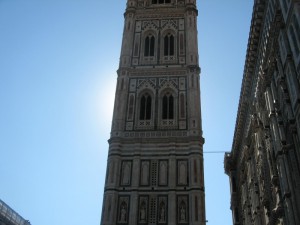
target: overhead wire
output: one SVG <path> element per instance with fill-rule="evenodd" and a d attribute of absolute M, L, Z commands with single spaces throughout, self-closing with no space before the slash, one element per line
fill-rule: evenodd
<path fill-rule="evenodd" d="M 228 151 L 205 151 L 202 153 L 207 154 L 221 154 L 228 153 Z"/>

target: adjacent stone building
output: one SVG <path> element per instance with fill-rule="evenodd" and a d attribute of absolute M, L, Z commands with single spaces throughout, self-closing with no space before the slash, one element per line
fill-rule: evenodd
<path fill-rule="evenodd" d="M 30 222 L 21 217 L 20 215 L 11 208 L 4 202 L 1 199 L 0 202 L 0 225 L 30 225 Z"/>
<path fill-rule="evenodd" d="M 230 176 L 231 194 L 231 207 L 234 225 L 300 225 L 300 89 L 299 85 L 300 73 L 300 1 L 292 0 L 255 0 L 254 5 L 244 72 L 233 143 L 232 152 L 225 154 L 225 171 Z"/>
<path fill-rule="evenodd" d="M 101 224 L 106 225 L 126 224 L 131 225 L 155 224 L 168 225 L 180 224 L 185 225 L 205 225 L 205 207 L 203 161 L 203 145 L 200 103 L 200 94 L 197 34 L 197 15 L 196 0 L 127 0 L 123 35 L 114 109 L 109 147 Z"/>

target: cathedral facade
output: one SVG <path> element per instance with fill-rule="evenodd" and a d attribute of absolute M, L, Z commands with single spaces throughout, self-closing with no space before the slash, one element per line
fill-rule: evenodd
<path fill-rule="evenodd" d="M 124 15 L 124 28 L 115 99 L 114 109 L 109 147 L 102 213 L 101 224 L 106 225 L 126 224 L 131 225 L 139 224 L 184 225 L 206 225 L 205 212 L 204 179 L 203 166 L 203 145 L 200 103 L 200 69 L 198 61 L 197 26 L 197 15 L 196 0 L 127 0 L 127 6 Z"/>
<path fill-rule="evenodd" d="M 244 72 L 233 143 L 231 152 L 225 154 L 225 171 L 230 178 L 231 194 L 231 207 L 234 225 L 300 225 L 300 87 L 299 83 L 300 77 L 300 1 L 292 0 L 254 0 L 254 4 Z"/>

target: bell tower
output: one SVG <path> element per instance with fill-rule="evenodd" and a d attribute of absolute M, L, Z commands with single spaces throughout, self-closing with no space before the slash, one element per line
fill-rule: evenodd
<path fill-rule="evenodd" d="M 202 134 L 200 94 L 197 34 L 197 15 L 196 0 L 128 0 L 126 10 L 124 14 L 124 27 L 114 109 L 109 147 L 101 223 L 103 225 L 181 225 L 206 225 L 203 161 L 203 147 L 204 141 Z"/>

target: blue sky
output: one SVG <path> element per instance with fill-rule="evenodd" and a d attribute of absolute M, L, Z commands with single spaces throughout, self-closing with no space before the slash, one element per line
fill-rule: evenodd
<path fill-rule="evenodd" d="M 79 225 L 84 224 L 95 225 L 100 223 L 103 191 L 109 137 L 115 88 L 123 27 L 123 17 L 126 1 L 114 0 L 0 0 L 0 160 L 0 198 L 25 218 L 30 220 L 32 225 L 40 224 L 45 225 L 60 224 Z M 221 151 L 230 151 L 232 142 L 242 78 L 253 3 L 251 0 L 198 0 L 198 27 L 201 80 L 202 115 L 204 136 L 206 140 L 204 152 Z M 205 156 L 205 171 L 206 201 L 208 225 L 232 225 L 231 219 L 228 177 L 223 173 L 223 154 L 207 154 Z"/>

